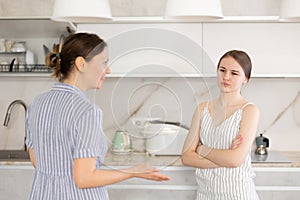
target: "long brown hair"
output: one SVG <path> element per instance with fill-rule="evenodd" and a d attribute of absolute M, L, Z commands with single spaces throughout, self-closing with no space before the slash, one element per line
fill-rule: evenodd
<path fill-rule="evenodd" d="M 102 52 L 107 45 L 100 37 L 95 34 L 85 33 L 77 33 L 68 36 L 65 40 L 60 53 L 49 53 L 46 58 L 46 63 L 50 68 L 54 68 L 54 72 L 53 74 L 60 82 L 67 78 L 74 68 L 75 59 L 80 56 L 84 58 L 88 62 L 95 56 Z"/>

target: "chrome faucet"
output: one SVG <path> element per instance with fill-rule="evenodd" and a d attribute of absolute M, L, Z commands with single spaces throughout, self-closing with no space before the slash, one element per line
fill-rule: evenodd
<path fill-rule="evenodd" d="M 15 106 L 15 105 L 19 104 L 23 106 L 25 110 L 25 121 L 26 119 L 27 107 L 25 103 L 26 102 L 24 102 L 21 100 L 14 100 L 9 106 L 7 110 L 5 119 L 3 125 L 3 126 L 7 127 L 10 120 L 10 118 L 12 110 Z M 27 151 L 26 138 L 26 129 L 25 131 L 24 146 L 24 150 Z"/>

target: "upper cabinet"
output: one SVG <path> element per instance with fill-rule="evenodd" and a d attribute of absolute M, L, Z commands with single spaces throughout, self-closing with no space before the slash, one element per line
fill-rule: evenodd
<path fill-rule="evenodd" d="M 68 35 L 67 26 L 71 27 L 70 23 L 65 23 L 52 21 L 49 17 L 37 17 L 33 16 L 31 17 L 0 17 L 0 39 L 2 39 L 2 45 L 5 45 L 5 49 L 0 52 L 0 76 L 45 76 L 49 76 L 49 68 L 45 66 L 45 62 L 46 48 L 52 51 L 54 44 L 58 44 L 61 34 Z M 21 52 L 10 52 L 6 47 L 7 42 L 14 44 L 22 42 L 24 45 L 25 51 Z"/>
<path fill-rule="evenodd" d="M 202 76 L 202 57 L 203 53 L 201 43 L 202 45 L 202 25 L 198 23 L 134 23 L 115 23 L 111 24 L 79 24 L 77 27 L 77 31 L 82 32 L 91 32 L 96 33 L 108 43 L 109 55 L 110 60 L 109 63 L 111 70 L 111 76 L 137 76 L 141 77 L 158 76 Z"/>
<path fill-rule="evenodd" d="M 220 57 L 228 50 L 237 49 L 246 51 L 251 57 L 253 64 L 253 71 L 252 75 L 255 77 L 300 77 L 300 61 L 299 57 L 300 53 L 300 23 L 265 22 L 261 21 L 257 22 L 227 21 L 224 22 L 181 23 L 160 22 L 154 23 L 134 23 L 126 22 L 120 23 L 116 22 L 107 24 L 78 24 L 77 31 L 86 31 L 96 33 L 105 39 L 109 45 L 111 72 L 111 76 L 136 76 L 164 76 L 172 74 L 189 77 L 208 76 L 216 76 L 216 66 Z"/>
<path fill-rule="evenodd" d="M 133 22 L 129 21 L 93 24 L 77 24 L 77 32 L 92 32 L 97 34 L 107 42 L 109 47 L 109 62 L 111 69 L 111 76 L 136 76 L 140 77 L 177 76 L 194 77 L 209 76 L 216 76 L 216 66 L 219 59 L 227 50 L 238 49 L 246 51 L 251 57 L 253 64 L 253 77 L 300 77 L 300 37 L 300 23 L 288 23 L 269 21 L 228 21 L 212 22 L 186 23 L 185 22 L 143 21 Z M 47 17 L 29 17 L 25 18 L 13 17 L 2 17 L 0 20 L 0 38 L 16 40 L 25 40 L 29 49 L 36 53 L 38 64 L 44 64 L 43 44 L 51 48 L 58 40 L 61 34 L 68 35 L 67 28 L 68 26 L 72 28 L 72 24 L 52 21 Z"/>
<path fill-rule="evenodd" d="M 253 77 L 300 77 L 300 58 L 299 60 L 300 53 L 300 23 L 203 23 L 203 48 L 210 58 L 204 61 L 204 73 L 209 74 L 215 73 L 216 69 L 216 65 L 220 57 L 227 51 L 233 49 L 238 49 L 246 51 L 251 57 L 253 64 Z"/>
<path fill-rule="evenodd" d="M 26 17 L 22 18 L 18 17 L 0 17 L 0 25 L 1 29 L 0 34 L 0 38 L 8 38 L 12 39 L 25 38 L 29 39 L 40 38 L 48 38 L 59 37 L 60 34 L 67 31 L 66 27 L 71 25 L 67 23 L 57 22 L 50 20 L 50 18 L 44 17 Z"/>

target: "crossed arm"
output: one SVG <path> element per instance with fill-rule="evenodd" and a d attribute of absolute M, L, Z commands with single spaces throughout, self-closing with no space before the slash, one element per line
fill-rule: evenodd
<path fill-rule="evenodd" d="M 187 137 L 184 145 L 181 159 L 183 164 L 186 165 L 198 168 L 210 168 L 227 167 L 231 168 L 240 166 L 243 163 L 255 137 L 259 116 L 259 111 L 254 105 L 250 105 L 246 106 L 243 110 L 242 118 L 240 124 L 240 130 L 239 134 L 232 142 L 230 149 L 213 149 L 206 146 L 200 142 L 201 113 L 206 104 L 200 104 L 196 109 L 194 113 L 189 133 Z"/>

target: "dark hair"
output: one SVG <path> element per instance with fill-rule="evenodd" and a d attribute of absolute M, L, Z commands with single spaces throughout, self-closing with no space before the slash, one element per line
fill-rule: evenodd
<path fill-rule="evenodd" d="M 67 37 L 64 42 L 62 47 L 61 52 L 55 53 L 49 53 L 46 58 L 46 63 L 50 68 L 54 68 L 54 72 L 53 75 L 60 81 L 62 81 L 68 77 L 72 71 L 74 67 L 75 59 L 80 56 L 84 58 L 88 62 L 95 56 L 102 52 L 107 45 L 100 37 L 95 34 L 85 33 L 75 33 L 77 34 L 72 34 Z"/>
<path fill-rule="evenodd" d="M 251 76 L 252 65 L 251 60 L 247 53 L 243 52 L 245 51 L 236 50 L 232 50 L 227 52 L 220 58 L 218 65 L 217 64 L 217 69 L 219 69 L 221 60 L 224 58 L 228 57 L 232 57 L 235 61 L 239 63 L 239 64 L 242 68 L 247 79 L 249 80 Z"/>

